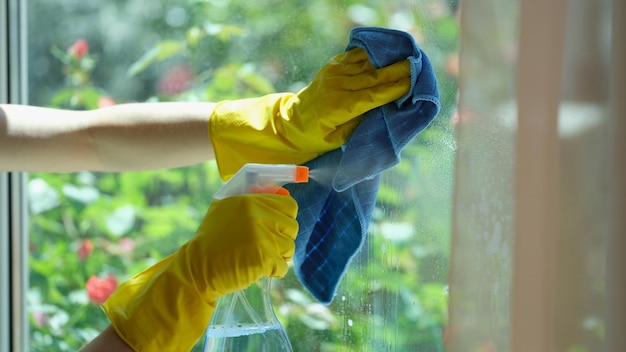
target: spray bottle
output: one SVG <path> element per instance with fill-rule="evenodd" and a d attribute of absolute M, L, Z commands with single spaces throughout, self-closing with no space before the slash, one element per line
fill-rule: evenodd
<path fill-rule="evenodd" d="M 263 277 L 259 282 L 252 284 L 249 288 L 223 297 L 218 300 L 216 308 L 206 332 L 204 352 L 243 351 L 280 351 L 293 352 L 292 347 L 283 327 L 278 320 L 271 305 L 270 288 L 271 279 Z M 288 183 L 308 182 L 308 167 L 289 164 L 246 164 L 220 189 L 214 195 L 213 199 L 221 199 L 236 195 L 251 193 L 271 193 L 288 194 L 282 186 Z"/>

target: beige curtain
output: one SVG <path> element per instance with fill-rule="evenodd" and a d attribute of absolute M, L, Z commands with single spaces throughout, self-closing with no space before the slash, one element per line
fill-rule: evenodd
<path fill-rule="evenodd" d="M 618 0 L 465 0 L 461 8 L 461 47 L 459 116 L 452 258 L 450 277 L 450 317 L 446 345 L 448 351 L 558 351 L 573 352 L 626 350 L 626 239 L 626 2 Z"/>

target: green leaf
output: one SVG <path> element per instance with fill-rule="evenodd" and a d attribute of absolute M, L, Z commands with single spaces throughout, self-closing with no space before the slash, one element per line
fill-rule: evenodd
<path fill-rule="evenodd" d="M 275 89 L 270 81 L 261 75 L 257 74 L 253 71 L 249 71 L 243 73 L 241 77 L 242 81 L 253 90 L 257 94 L 264 95 L 274 93 Z"/>
<path fill-rule="evenodd" d="M 70 64 L 70 59 L 68 54 L 56 46 L 52 46 L 50 49 L 51 54 L 58 59 L 58 60 L 67 65 Z"/>
<path fill-rule="evenodd" d="M 140 73 L 155 62 L 162 61 L 179 53 L 184 49 L 184 44 L 178 41 L 169 40 L 165 40 L 160 42 L 154 47 L 143 55 L 140 59 L 131 65 L 127 72 L 128 77 L 132 77 Z"/>
<path fill-rule="evenodd" d="M 192 48 L 196 48 L 201 39 L 207 34 L 204 31 L 198 27 L 193 27 L 189 29 L 188 29 L 186 33 L 186 38 L 188 45 Z"/>
<path fill-rule="evenodd" d="M 115 237 L 120 237 L 128 232 L 132 229 L 135 224 L 136 218 L 136 212 L 134 206 L 128 205 L 116 209 L 113 213 L 106 217 L 105 222 L 107 228 L 111 234 Z"/>
<path fill-rule="evenodd" d="M 232 37 L 241 36 L 245 34 L 245 30 L 243 27 L 234 25 L 213 23 L 206 21 L 203 26 L 206 33 L 211 36 L 215 37 L 221 41 L 225 42 L 229 41 Z"/>
<path fill-rule="evenodd" d="M 36 178 L 31 180 L 28 185 L 28 192 L 30 209 L 32 214 L 39 214 L 56 207 L 60 205 L 60 200 L 58 192 L 42 179 Z"/>
<path fill-rule="evenodd" d="M 71 100 L 75 93 L 75 89 L 70 87 L 71 88 L 66 88 L 61 90 L 54 95 L 51 99 L 50 104 L 51 107 L 59 107 L 67 103 Z"/>
<path fill-rule="evenodd" d="M 80 100 L 84 107 L 85 108 L 91 110 L 98 108 L 98 101 L 102 94 L 98 89 L 91 87 L 87 87 L 89 88 L 84 88 L 79 91 Z"/>
<path fill-rule="evenodd" d="M 95 187 L 87 186 L 78 187 L 71 184 L 67 184 L 62 186 L 62 191 L 65 196 L 86 205 L 90 204 L 94 202 L 99 198 L 100 194 L 99 190 Z"/>

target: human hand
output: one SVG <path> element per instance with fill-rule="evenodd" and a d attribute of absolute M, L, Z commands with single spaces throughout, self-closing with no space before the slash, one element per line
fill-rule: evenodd
<path fill-rule="evenodd" d="M 316 75 L 310 84 L 289 100 L 291 104 L 290 114 L 291 138 L 301 144 L 307 144 L 310 152 L 323 153 L 339 147 L 343 144 L 362 119 L 362 115 L 368 111 L 393 101 L 408 93 L 410 86 L 410 67 L 408 59 L 376 70 L 370 62 L 364 49 L 356 48 L 332 58 Z"/>
<path fill-rule="evenodd" d="M 357 126 L 365 112 L 393 101 L 408 93 L 410 86 L 410 67 L 408 59 L 376 70 L 362 49 L 356 48 L 332 58 L 317 74 L 309 85 L 297 93 L 277 93 L 258 98 L 222 102 L 217 104 L 209 120 L 209 131 L 221 176 L 227 179 L 248 162 L 268 163 L 290 163 L 301 164 L 342 145 Z"/>
<path fill-rule="evenodd" d="M 213 202 L 194 238 L 186 249 L 186 256 L 194 262 L 189 264 L 198 288 L 206 291 L 209 298 L 215 300 L 223 295 L 244 289 L 262 277 L 283 277 L 288 271 L 287 262 L 293 257 L 295 250 L 295 240 L 298 230 L 296 201 L 291 196 L 272 194 L 247 194 L 249 195 L 234 196 Z M 190 265 L 197 262 L 197 258 L 205 258 L 203 265 Z"/>
<path fill-rule="evenodd" d="M 294 242 L 298 229 L 296 218 L 298 204 L 290 196 L 271 194 L 249 194 L 226 198 L 212 203 L 194 238 L 169 257 L 127 280 L 108 298 L 103 307 L 118 335 L 136 351 L 189 351 L 202 335 L 210 320 L 217 299 L 223 295 L 242 289 L 264 276 L 283 277 L 288 270 L 287 261 L 291 259 L 295 250 Z"/>

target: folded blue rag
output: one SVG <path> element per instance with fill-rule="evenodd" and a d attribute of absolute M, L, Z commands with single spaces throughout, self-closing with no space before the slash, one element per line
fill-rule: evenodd
<path fill-rule="evenodd" d="M 439 95 L 433 69 L 427 57 L 409 34 L 401 31 L 375 27 L 357 27 L 352 30 L 346 51 L 359 46 L 366 51 L 374 67 L 380 68 L 408 58 L 411 66 L 411 88 L 407 95 L 393 102 L 368 112 L 345 144 L 340 148 L 327 153 L 307 163 L 313 177 L 310 182 L 286 186 L 299 205 L 297 219 L 300 225 L 294 258 L 295 273 L 302 284 L 322 303 L 329 304 L 335 295 L 337 287 L 350 263 L 363 244 L 375 205 L 380 181 L 380 173 L 399 162 L 401 149 L 414 137 L 428 126 L 440 110 Z"/>

